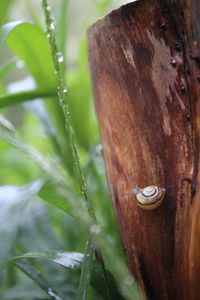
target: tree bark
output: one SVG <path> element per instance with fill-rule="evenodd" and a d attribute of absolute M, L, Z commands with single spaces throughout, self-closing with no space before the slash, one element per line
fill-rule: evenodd
<path fill-rule="evenodd" d="M 200 2 L 187 0 L 167 1 L 159 1 L 141 0 L 121 7 L 98 21 L 89 28 L 88 37 L 90 67 L 97 114 L 99 123 L 108 180 L 126 254 L 130 269 L 149 299 L 200 299 L 200 189 L 199 185 L 200 175 L 199 165 L 200 135 L 200 59 L 199 51 L 200 41 Z M 166 188 L 166 194 L 161 206 L 151 211 L 146 211 L 137 206 L 134 195 L 124 196 L 135 185 L 142 187 L 153 185 Z"/>

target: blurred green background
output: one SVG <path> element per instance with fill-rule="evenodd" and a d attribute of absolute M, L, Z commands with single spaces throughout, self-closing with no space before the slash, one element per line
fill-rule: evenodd
<path fill-rule="evenodd" d="M 77 173 L 76 164 L 71 153 L 69 139 L 65 129 L 65 119 L 57 98 L 57 81 L 47 37 L 44 33 L 45 25 L 41 1 L 21 0 L 0 1 L 0 25 L 9 24 L 2 27 L 0 34 L 0 138 L 0 267 L 0 300 L 27 299 L 76 299 L 80 276 L 80 271 L 74 272 L 73 268 L 62 267 L 53 263 L 55 256 L 47 256 L 42 259 L 32 259 L 25 263 L 7 263 L 7 258 L 30 252 L 37 252 L 54 250 L 84 253 L 88 238 L 87 223 L 82 215 L 81 193 Z M 108 191 L 96 118 L 93 103 L 88 66 L 87 54 L 86 31 L 89 25 L 113 9 L 131 1 L 93 0 L 84 1 L 50 0 L 56 25 L 55 34 L 60 54 L 65 83 L 68 90 L 66 98 L 71 112 L 72 122 L 79 151 L 81 164 L 85 175 L 88 196 L 93 205 L 98 225 L 93 225 L 94 234 L 101 232 L 102 237 L 99 243 L 106 267 L 111 272 L 117 283 L 119 289 L 124 286 L 128 294 L 123 297 L 128 299 L 137 290 L 133 286 L 133 279 L 128 273 L 110 197 Z M 105 297 L 94 287 L 96 283 L 89 287 L 87 299 L 115 299 Z M 10 23 L 21 20 L 28 23 Z M 74 209 L 77 214 L 74 219 Z"/>

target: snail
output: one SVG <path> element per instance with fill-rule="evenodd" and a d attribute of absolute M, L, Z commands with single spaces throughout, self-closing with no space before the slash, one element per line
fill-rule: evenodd
<path fill-rule="evenodd" d="M 142 189 L 137 187 L 134 187 L 132 191 L 126 194 L 135 194 L 136 200 L 137 205 L 141 208 L 147 210 L 152 210 L 156 208 L 161 204 L 164 197 L 165 191 L 165 190 L 166 189 L 155 186 L 148 186 Z"/>

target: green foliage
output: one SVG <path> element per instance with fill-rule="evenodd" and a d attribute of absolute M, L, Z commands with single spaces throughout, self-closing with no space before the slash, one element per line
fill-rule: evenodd
<path fill-rule="evenodd" d="M 53 63 L 49 47 L 48 41 L 46 37 L 44 32 L 36 25 L 30 23 L 24 22 L 14 22 L 6 24 L 2 28 L 2 40 L 7 39 L 7 43 L 15 54 L 24 61 L 28 70 L 34 78 L 37 83 L 38 87 L 45 90 L 50 88 L 52 90 L 56 90 L 57 83 L 56 81 L 56 77 L 54 73 Z M 0 42 L 0 48 L 3 43 Z M 40 68 L 37 67 L 40 66 Z"/>
<path fill-rule="evenodd" d="M 5 1 L 1 1 L 0 4 L 0 25 L 2 25 L 4 23 L 8 13 L 9 8 L 13 1 L 14 0 L 9 0 Z"/>
<path fill-rule="evenodd" d="M 12 248 L 15 240 L 21 217 L 21 212 L 23 211 L 30 200 L 40 189 L 43 183 L 42 179 L 21 187 L 11 186 L 2 186 L 0 189 L 0 204 L 1 208 L 0 215 L 0 228 L 1 226 L 0 235 L 0 240 L 2 241 L 0 249 L 0 264 L 7 256 L 11 255 Z M 6 197 L 6 202 L 4 201 Z"/>
<path fill-rule="evenodd" d="M 67 51 L 70 46 L 70 30 L 73 25 L 69 21 L 69 12 L 74 2 L 67 0 L 59 0 L 54 13 L 57 23 L 53 18 L 49 1 L 43 0 L 44 11 L 37 9 L 31 1 L 21 0 L 16 4 L 26 3 L 28 8 L 23 19 L 27 19 L 29 13 L 35 21 L 13 21 L 13 16 L 19 11 L 12 1 L 3 1 L 0 5 L 0 15 L 9 21 L 0 28 L 0 50 L 2 63 L 0 67 L 0 165 L 0 245 L 0 299 L 20 300 L 41 299 L 85 299 L 94 300 L 142 299 L 137 287 L 127 268 L 126 262 L 122 253 L 121 244 L 105 179 L 105 174 L 102 156 L 100 151 L 98 131 L 93 105 L 87 60 L 86 34 L 80 38 L 77 59 L 71 58 Z M 96 2 L 96 17 L 106 12 L 112 0 Z M 45 20 L 46 34 L 40 24 Z M 24 61 L 24 67 L 19 70 L 19 64 Z"/>
<path fill-rule="evenodd" d="M 31 100 L 35 100 L 39 98 L 44 98 L 51 97 L 55 96 L 55 91 L 50 92 L 52 91 L 34 90 L 28 90 L 30 91 L 26 91 L 15 93 L 5 94 L 0 96 L 0 108 L 4 107 L 18 103 Z"/>
<path fill-rule="evenodd" d="M 23 262 L 17 262 L 15 263 L 16 267 L 17 267 L 29 277 L 43 290 L 45 291 L 48 296 L 52 299 L 57 300 L 62 300 L 62 299 L 58 294 L 50 285 L 38 270 L 34 268 L 34 267 L 26 262 L 22 261 Z"/>
<path fill-rule="evenodd" d="M 92 237 L 93 236 L 90 236 L 87 242 L 87 245 L 84 258 L 83 264 L 81 269 L 81 273 L 79 286 L 77 296 L 77 300 L 86 300 L 88 295 L 88 287 L 90 283 L 92 266 L 94 251 L 94 243 Z"/>

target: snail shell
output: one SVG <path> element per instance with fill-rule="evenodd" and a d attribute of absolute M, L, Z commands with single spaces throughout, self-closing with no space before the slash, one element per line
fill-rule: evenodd
<path fill-rule="evenodd" d="M 137 205 L 143 209 L 150 210 L 157 208 L 162 202 L 162 201 L 164 197 L 165 189 L 160 188 L 156 186 L 148 186 L 140 190 L 139 188 L 139 190 L 136 195 L 136 199 Z"/>

